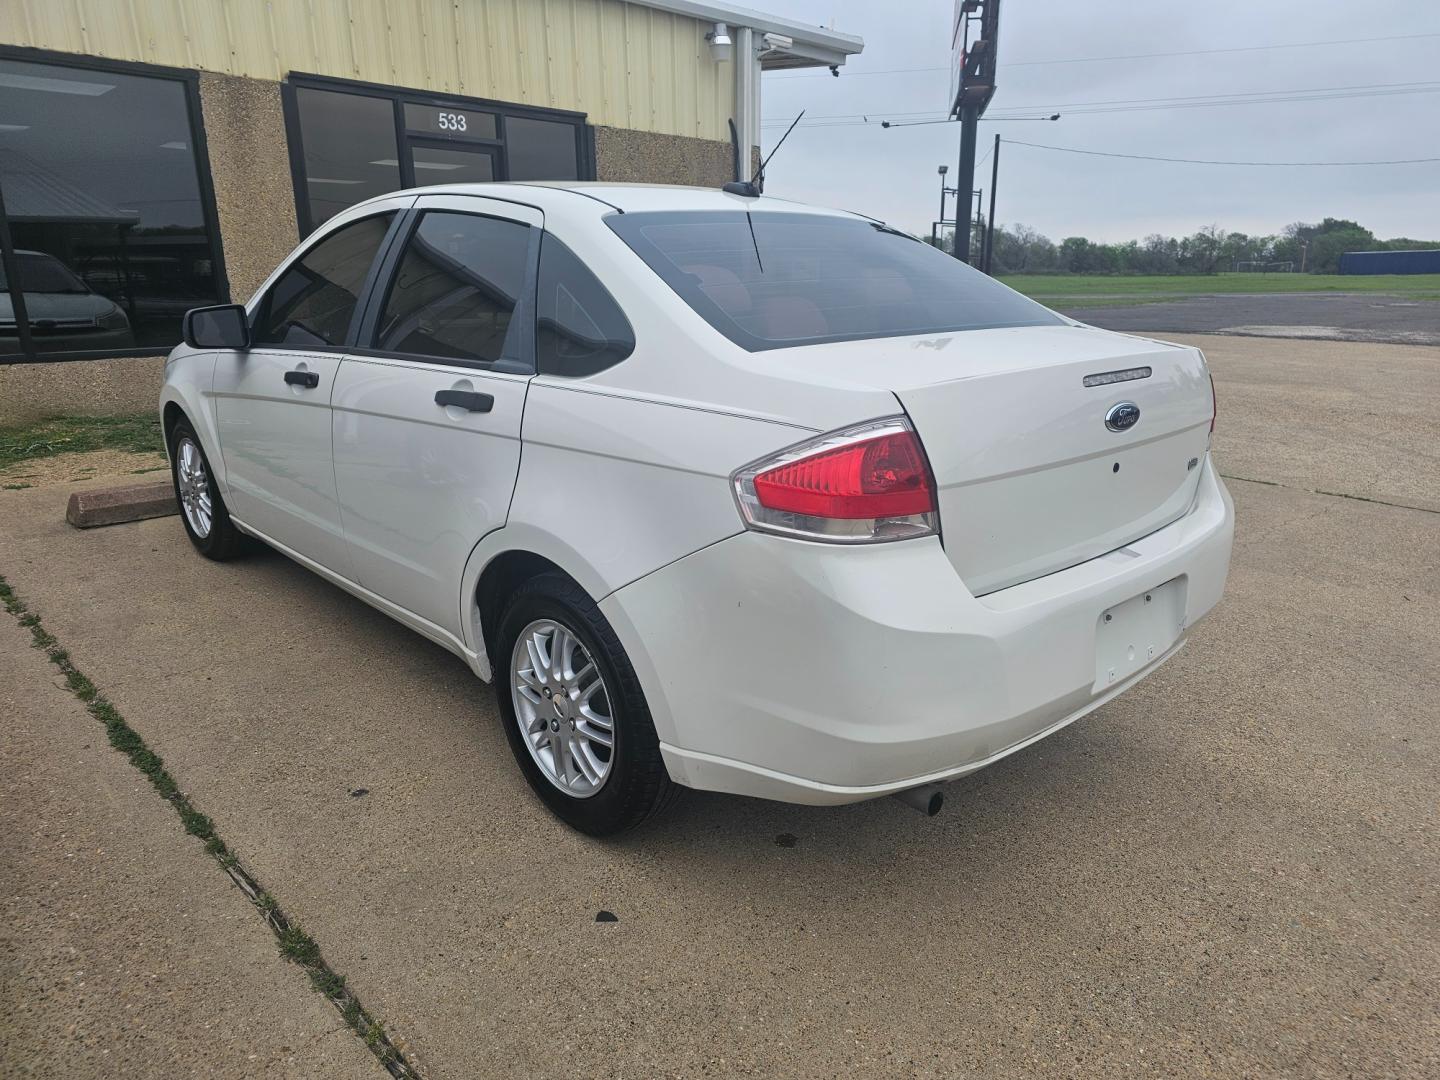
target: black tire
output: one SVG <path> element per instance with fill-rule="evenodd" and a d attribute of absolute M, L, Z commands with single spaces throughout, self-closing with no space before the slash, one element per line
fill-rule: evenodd
<path fill-rule="evenodd" d="M 180 517 L 183 527 L 196 550 L 209 559 L 223 561 L 238 557 L 250 549 L 250 540 L 234 526 L 223 498 L 216 483 L 214 474 L 202 443 L 187 420 L 183 418 L 177 421 L 169 433 L 172 481 L 181 510 Z M 194 444 L 204 467 L 211 508 L 211 522 L 209 530 L 204 537 L 198 534 L 185 513 L 180 477 L 181 447 L 187 441 Z"/>
<path fill-rule="evenodd" d="M 533 790 L 558 817 L 577 830 L 597 837 L 633 828 L 671 806 L 681 789 L 670 779 L 661 756 L 658 737 L 636 674 L 614 631 L 591 598 L 574 582 L 560 574 L 549 573 L 527 580 L 512 596 L 497 628 L 492 666 L 499 710 L 512 753 Z M 539 620 L 553 620 L 574 635 L 599 670 L 610 710 L 614 736 L 608 774 L 597 792 L 582 799 L 559 789 L 542 771 L 529 750 L 518 719 L 512 693 L 511 658 L 522 630 Z"/>

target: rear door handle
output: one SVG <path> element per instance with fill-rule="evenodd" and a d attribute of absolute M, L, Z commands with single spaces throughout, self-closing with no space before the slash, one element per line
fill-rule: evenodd
<path fill-rule="evenodd" d="M 457 407 L 470 412 L 488 413 L 492 410 L 494 402 L 493 395 L 471 391 L 451 390 L 443 390 L 435 392 L 435 404 L 445 407 Z"/>
<path fill-rule="evenodd" d="M 319 373 L 315 371 L 301 370 L 292 370 L 284 372 L 284 380 L 286 384 L 300 386 L 306 388 L 317 388 L 319 383 Z"/>

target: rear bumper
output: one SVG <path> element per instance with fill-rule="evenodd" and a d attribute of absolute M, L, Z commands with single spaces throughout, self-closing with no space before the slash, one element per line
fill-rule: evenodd
<path fill-rule="evenodd" d="M 1126 547 L 1069 569 L 976 599 L 965 589 L 935 538 L 852 549 L 745 532 L 695 553 L 606 597 L 601 605 L 631 656 L 649 701 L 671 777 L 688 786 L 813 805 L 853 802 L 972 772 L 1069 724 L 1149 674 L 1183 645 L 1185 633 L 1219 601 L 1226 578 L 1233 534 L 1233 506 L 1207 456 L 1194 506 L 1182 519 Z M 1168 583 L 1175 624 L 1144 639 L 1138 656 L 1115 655 L 1114 632 L 1101 629 L 1106 611 Z"/>

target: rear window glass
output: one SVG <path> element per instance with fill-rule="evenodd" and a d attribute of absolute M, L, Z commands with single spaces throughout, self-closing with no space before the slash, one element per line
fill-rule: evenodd
<path fill-rule="evenodd" d="M 798 213 L 716 211 L 635 213 L 609 216 L 607 223 L 688 305 L 734 343 L 753 351 L 835 341 L 939 333 L 987 328 L 1061 324 L 1060 317 L 937 249 L 887 227 L 862 219 Z"/>

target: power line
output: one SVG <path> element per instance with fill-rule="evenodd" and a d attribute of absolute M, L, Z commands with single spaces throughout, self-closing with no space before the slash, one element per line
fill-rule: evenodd
<path fill-rule="evenodd" d="M 1440 82 L 1378 84 L 1368 87 L 1341 87 L 1283 91 L 1259 91 L 1246 94 L 1205 96 L 1189 98 L 1132 99 L 1128 101 L 1063 103 L 1048 105 L 1012 106 L 1004 110 L 1004 114 L 990 114 L 983 118 L 996 121 L 1020 119 L 1018 112 L 1055 111 L 1070 116 L 1220 107 L 1224 106 L 1343 100 L 1440 92 Z M 955 122 L 952 118 L 929 111 L 916 112 L 829 114 L 818 116 L 802 127 L 832 127 L 855 126 L 893 119 L 900 126 Z M 788 123 L 788 118 L 766 118 L 761 124 Z"/>
<path fill-rule="evenodd" d="M 1099 151 L 1034 143 L 1021 140 L 1005 139 L 1006 146 L 1020 146 L 1093 156 L 1178 163 L 1237 166 L 1289 167 L 1332 167 L 1398 165 L 1440 162 L 1440 157 L 1363 161 L 1327 161 L 1293 162 L 1235 161 L 1162 157 L 1158 156 Z"/>
<path fill-rule="evenodd" d="M 1352 45 L 1440 37 L 1440 31 L 1416 34 L 1294 43 L 1287 43 L 1245 47 L 1094 57 L 1061 58 L 1028 61 L 1000 62 L 1000 68 L 1117 61 L 1124 60 L 1177 57 L 1345 45 Z M 845 73 L 850 78 L 864 76 L 938 72 L 951 71 L 950 66 L 889 69 Z M 797 78 L 815 78 L 830 77 L 828 73 L 774 76 L 768 81 L 784 81 Z"/>
<path fill-rule="evenodd" d="M 1440 88 L 1440 80 L 1425 81 L 1245 91 L 1206 95 L 1185 95 L 1131 99 L 1112 99 L 1093 101 L 1036 103 L 1023 105 L 1007 106 L 1003 111 L 1008 113 L 1031 112 L 1053 109 L 1071 109 L 1091 107 L 1170 104 L 1187 105 L 1196 103 L 1225 102 L 1230 100 L 1321 93 L 1343 93 L 1378 90 L 1425 88 Z M 875 112 L 844 114 L 818 114 L 811 116 L 812 120 L 852 119 L 864 117 L 903 118 L 932 116 L 936 110 L 928 109 L 908 112 Z M 766 123 L 790 122 L 791 117 L 763 118 Z"/>

